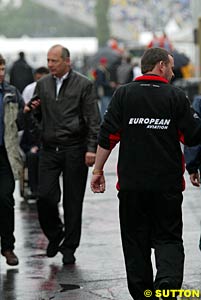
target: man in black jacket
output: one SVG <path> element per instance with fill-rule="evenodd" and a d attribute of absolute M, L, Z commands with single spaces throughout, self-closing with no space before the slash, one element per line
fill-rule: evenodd
<path fill-rule="evenodd" d="M 119 88 L 115 93 L 112 99 L 102 125 L 99 137 L 99 142 L 91 185 L 92 191 L 96 193 L 105 192 L 105 180 L 103 170 L 104 165 L 115 143 L 120 139 L 120 144 L 118 164 L 119 189 L 121 234 L 127 274 L 128 286 L 130 293 L 135 300 L 147 299 L 147 295 L 153 299 L 161 296 L 165 298 L 164 290 L 168 290 L 170 300 L 177 295 L 170 292 L 181 288 L 183 278 L 184 252 L 182 237 L 182 213 L 181 209 L 183 197 L 182 192 L 184 188 L 183 174 L 184 170 L 184 162 L 180 145 L 180 140 L 189 145 L 199 144 L 201 137 L 201 123 L 196 113 L 191 110 L 189 102 L 183 91 L 169 84 L 173 75 L 174 59 L 165 49 L 157 48 L 152 48 L 145 51 L 141 61 L 142 76 L 138 77 L 132 82 Z M 154 282 L 151 258 L 151 251 L 152 247 L 155 251 L 157 273 Z"/>
<path fill-rule="evenodd" d="M 50 74 L 38 81 L 35 90 L 35 100 L 31 103 L 31 107 L 38 115 L 38 117 L 41 121 L 41 133 L 42 147 L 40 155 L 39 170 L 39 192 L 38 209 L 39 219 L 42 229 L 49 241 L 47 252 L 47 257 L 54 257 L 59 250 L 63 255 L 63 264 L 70 264 L 75 262 L 75 258 L 74 253 L 80 242 L 82 207 L 86 184 L 88 171 L 88 167 L 94 165 L 97 142 L 97 136 L 100 120 L 95 90 L 93 84 L 84 76 L 72 70 L 70 60 L 70 55 L 69 50 L 60 45 L 55 45 L 48 51 L 47 60 Z M 59 180 L 61 173 L 63 176 L 63 195 L 64 225 L 59 216 L 59 210 L 58 205 L 61 195 Z M 25 111 L 31 110 L 26 106 Z"/>

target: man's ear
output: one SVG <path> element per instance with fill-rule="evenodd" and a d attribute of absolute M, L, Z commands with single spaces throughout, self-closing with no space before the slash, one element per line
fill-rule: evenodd
<path fill-rule="evenodd" d="M 165 65 L 164 61 L 160 61 L 159 64 L 159 69 L 162 73 L 164 71 L 164 67 Z"/>
<path fill-rule="evenodd" d="M 65 59 L 67 64 L 69 65 L 71 63 L 70 58 L 71 57 L 66 57 L 66 59 Z"/>
<path fill-rule="evenodd" d="M 65 63 L 68 68 L 70 68 L 71 64 L 71 60 L 68 56 L 65 60 Z"/>
<path fill-rule="evenodd" d="M 164 64 L 163 60 L 162 62 L 161 60 L 159 63 L 160 68 L 163 68 Z"/>

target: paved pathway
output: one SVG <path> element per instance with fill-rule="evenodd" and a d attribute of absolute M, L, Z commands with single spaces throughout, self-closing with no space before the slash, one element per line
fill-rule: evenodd
<path fill-rule="evenodd" d="M 16 252 L 19 256 L 20 262 L 19 266 L 15 268 L 7 266 L 3 257 L 1 257 L 0 272 L 0 280 L 1 290 L 0 299 L 5 300 L 47 300 L 51 299 L 84 300 L 98 300 L 102 299 L 123 300 L 132 300 L 127 290 L 124 264 L 119 231 L 118 212 L 118 201 L 116 195 L 115 185 L 116 177 L 116 159 L 117 151 L 115 150 L 108 162 L 106 166 L 107 191 L 103 194 L 98 194 L 94 195 L 90 190 L 88 182 L 84 206 L 83 217 L 82 237 L 80 246 L 76 253 L 77 263 L 73 266 L 63 266 L 61 253 L 54 258 L 46 258 L 45 253 L 47 242 L 39 227 L 35 204 L 25 203 L 20 200 L 18 190 L 15 191 L 16 203 Z M 184 203 L 183 207 L 184 217 L 184 239 L 186 255 L 185 274 L 183 287 L 186 289 L 201 289 L 201 253 L 198 249 L 198 243 L 200 231 L 201 209 L 201 189 L 192 187 L 189 182 L 187 175 L 187 188 L 184 194 Z M 73 290 L 68 290 L 71 288 L 77 288 Z"/>

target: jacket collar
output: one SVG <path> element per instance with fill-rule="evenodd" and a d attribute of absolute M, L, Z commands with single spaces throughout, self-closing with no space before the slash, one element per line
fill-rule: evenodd
<path fill-rule="evenodd" d="M 165 83 L 169 83 L 167 79 L 164 78 L 154 74 L 147 74 L 140 76 L 136 77 L 134 81 L 159 81 Z"/>
<path fill-rule="evenodd" d="M 62 77 L 64 82 L 66 80 L 71 76 L 72 70 L 72 68 L 70 68 L 70 70 Z M 59 77 L 54 76 L 56 75 L 51 75 L 51 74 L 49 75 L 55 80 Z"/>
<path fill-rule="evenodd" d="M 7 91 L 9 91 L 13 89 L 14 87 L 4 80 L 1 84 L 0 87 L 1 91 L 4 93 Z"/>

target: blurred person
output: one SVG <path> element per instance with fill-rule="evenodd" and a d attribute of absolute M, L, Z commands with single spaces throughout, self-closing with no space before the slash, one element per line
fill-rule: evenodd
<path fill-rule="evenodd" d="M 105 57 L 101 57 L 99 61 L 99 65 L 96 70 L 95 73 L 95 84 L 97 89 L 97 93 L 100 100 L 100 108 L 101 118 L 103 121 L 104 115 L 105 113 L 109 104 L 113 93 L 116 87 L 116 83 L 113 81 L 111 81 L 111 76 L 110 72 L 108 68 L 108 59 Z"/>
<path fill-rule="evenodd" d="M 170 53 L 161 48 L 151 48 L 146 50 L 141 60 L 142 76 L 138 77 L 132 82 L 117 89 L 112 98 L 100 130 L 95 164 L 91 181 L 91 188 L 94 193 L 101 193 L 105 191 L 104 165 L 116 143 L 120 141 L 118 164 L 118 182 L 117 187 L 119 191 L 118 195 L 120 203 L 120 219 L 121 235 L 127 275 L 128 286 L 131 296 L 136 300 L 146 299 L 144 292 L 149 289 L 152 294 L 151 299 L 156 299 L 154 291 L 158 289 L 163 292 L 168 290 L 181 288 L 183 279 L 184 257 L 184 250 L 182 236 L 182 205 L 183 197 L 182 192 L 185 186 L 183 175 L 184 171 L 184 162 L 180 144 L 180 140 L 189 145 L 194 145 L 200 143 L 201 137 L 201 122 L 196 113 L 191 109 L 189 101 L 184 92 L 170 84 L 173 75 L 174 60 Z M 151 248 L 155 249 L 156 275 L 154 280 L 151 258 Z M 176 298 L 176 295 L 170 295 L 169 299 Z M 162 295 L 164 300 L 168 295 Z"/>
<path fill-rule="evenodd" d="M 170 40 L 165 32 L 164 31 L 162 35 L 159 39 L 159 47 L 163 48 L 170 52 L 172 52 L 173 48 L 173 46 Z"/>
<path fill-rule="evenodd" d="M 1 253 L 6 259 L 7 264 L 13 266 L 18 265 L 18 259 L 14 251 L 15 246 L 14 227 L 14 199 L 13 195 L 15 186 L 15 179 L 19 179 L 20 174 L 22 167 L 20 155 L 18 150 L 19 146 L 18 139 L 18 130 L 22 129 L 23 123 L 23 113 L 24 102 L 18 90 L 13 86 L 9 84 L 4 80 L 5 76 L 5 69 L 6 61 L 0 53 L 0 192 L 0 227 L 1 249 Z"/>
<path fill-rule="evenodd" d="M 22 92 L 26 86 L 34 81 L 33 71 L 31 67 L 27 62 L 25 58 L 25 53 L 21 51 L 20 53 L 19 51 L 19 57 L 13 64 L 10 70 L 10 84 L 14 85 L 20 92 L 21 94 Z"/>
<path fill-rule="evenodd" d="M 188 161 L 186 161 L 186 168 L 189 174 L 192 185 L 197 186 L 195 187 L 200 187 L 200 178 L 201 171 L 200 173 L 201 165 L 201 145 L 198 145 L 200 146 L 195 148 L 195 149 L 192 147 L 188 148 Z M 200 236 L 199 243 L 199 248 L 201 252 L 201 234 Z M 194 149 L 191 149 L 192 148 Z"/>
<path fill-rule="evenodd" d="M 200 187 L 201 175 L 201 144 L 198 145 L 193 147 L 184 147 L 184 153 L 186 165 L 186 169 L 188 172 L 190 176 L 190 180 L 193 186 Z M 201 118 L 201 97 L 200 95 L 196 95 L 193 101 L 192 106 L 194 109 L 199 115 Z M 200 236 L 199 243 L 199 248 L 201 252 L 201 234 Z"/>
<path fill-rule="evenodd" d="M 184 148 L 184 154 L 186 166 L 187 170 L 190 171 L 189 167 L 189 165 L 191 169 L 191 164 L 193 166 L 194 164 L 194 160 L 196 160 L 196 157 L 199 156 L 199 152 L 201 151 L 201 144 L 191 147 L 189 147 L 185 145 Z M 192 104 L 192 108 L 196 111 L 200 118 L 201 118 L 201 97 L 200 95 L 196 95 L 198 96 L 195 96 L 193 101 Z M 198 167 L 199 172 L 200 174 L 201 168 L 201 163 Z M 192 170 L 191 171 L 191 173 L 193 173 Z M 194 169 L 193 170 L 194 172 Z"/>
<path fill-rule="evenodd" d="M 22 97 L 23 97 L 25 103 L 28 103 L 31 99 L 33 96 L 36 85 L 36 82 L 41 78 L 49 73 L 49 72 L 48 68 L 42 66 L 38 68 L 34 71 L 34 82 L 31 83 L 27 85 L 24 89 L 22 93 Z"/>
<path fill-rule="evenodd" d="M 133 69 L 133 79 L 135 79 L 137 77 L 142 75 L 141 70 L 141 69 L 138 62 L 134 62 Z"/>
<path fill-rule="evenodd" d="M 171 52 L 172 52 L 173 48 L 173 46 L 170 40 L 165 32 L 163 32 L 162 36 L 159 36 L 159 37 L 154 33 L 153 32 L 153 37 L 152 39 L 147 46 L 149 48 L 154 48 L 158 47 L 163 48 L 168 51 Z"/>
<path fill-rule="evenodd" d="M 185 80 L 186 79 L 194 77 L 195 73 L 195 69 L 193 64 L 192 64 L 189 59 L 189 62 L 185 65 L 181 67 L 181 70 L 182 76 Z"/>
<path fill-rule="evenodd" d="M 176 49 L 172 49 L 174 50 L 171 52 L 174 58 L 175 65 L 174 70 L 175 77 L 174 77 L 173 81 L 176 81 L 177 79 L 186 78 L 190 75 L 190 68 L 189 70 L 190 64 L 190 59 L 183 53 L 178 52 Z"/>
<path fill-rule="evenodd" d="M 201 165 L 201 147 L 199 146 L 200 147 L 195 149 L 198 151 L 193 151 L 191 154 L 191 156 L 186 163 L 186 168 L 190 176 L 190 180 L 193 185 L 199 187 L 200 185 L 200 174 L 199 169 Z"/>
<path fill-rule="evenodd" d="M 49 242 L 46 253 L 48 257 L 54 257 L 60 251 L 63 255 L 63 265 L 76 263 L 74 253 L 79 245 L 81 233 L 81 224 L 83 200 L 85 191 L 88 172 L 88 168 L 94 164 L 97 144 L 97 135 L 99 128 L 100 119 L 95 90 L 92 82 L 82 75 L 74 71 L 71 66 L 69 50 L 61 45 L 54 45 L 49 50 L 47 56 L 48 67 L 51 74 L 40 79 L 37 83 L 34 94 L 38 96 L 38 100 L 34 100 L 31 104 L 32 111 L 37 115 L 42 124 L 42 148 L 40 152 L 39 167 L 39 188 L 38 211 L 39 219 L 41 227 Z M 63 177 L 63 198 L 64 224 L 60 218 L 58 206 L 60 201 L 61 193 L 59 182 L 59 178 L 62 173 Z M 27 104 L 24 111 L 29 112 L 30 108 Z"/>
<path fill-rule="evenodd" d="M 117 53 L 121 55 L 122 55 L 124 51 L 123 47 L 120 47 L 120 46 L 116 38 L 112 37 L 108 40 L 107 45 L 107 46 Z"/>
<path fill-rule="evenodd" d="M 133 79 L 133 68 L 131 62 L 131 57 L 127 55 L 122 57 L 121 63 L 117 68 L 116 72 L 117 80 L 117 84 L 121 85 L 124 84 L 131 82 Z"/>
<path fill-rule="evenodd" d="M 148 43 L 147 47 L 150 48 L 152 48 L 159 47 L 160 43 L 160 40 L 158 36 L 154 33 L 153 34 L 152 40 Z"/>
<path fill-rule="evenodd" d="M 28 183 L 30 188 L 30 192 L 31 192 L 28 196 L 28 197 L 33 199 L 38 197 L 38 169 L 39 157 L 40 143 L 40 139 L 35 140 L 32 131 L 36 129 L 32 127 L 36 124 L 32 124 L 32 119 L 28 118 L 26 118 L 26 124 L 21 140 L 20 145 L 25 154 L 26 158 L 25 160 L 26 160 L 25 164 L 27 164 L 28 172 Z M 22 93 L 22 96 L 26 104 L 30 101 L 33 96 L 36 85 L 36 82 L 41 78 L 49 73 L 49 72 L 48 68 L 42 66 L 42 67 L 37 68 L 34 73 L 34 79 L 35 81 L 26 86 Z"/>

